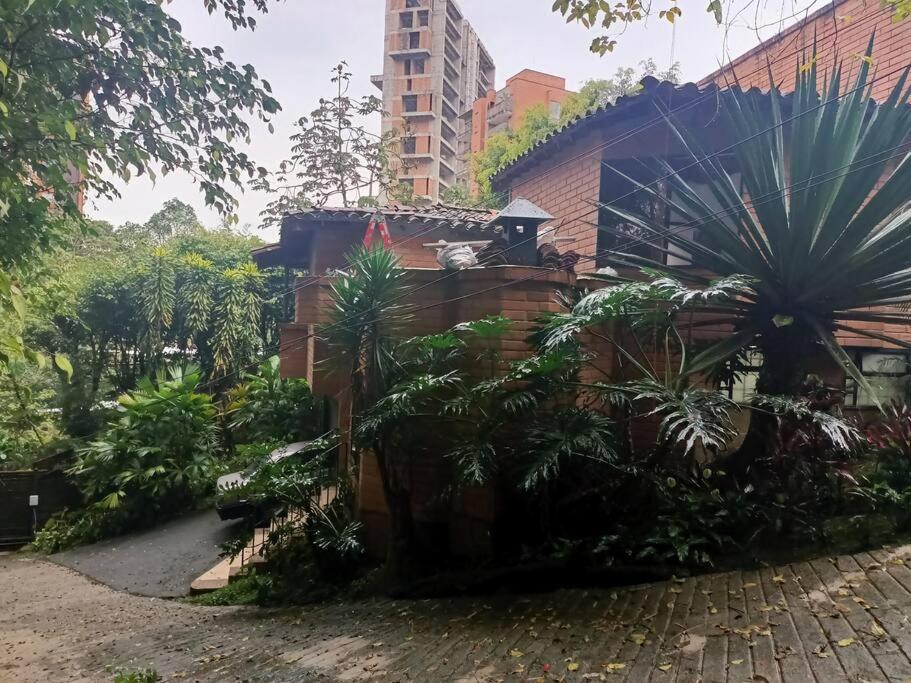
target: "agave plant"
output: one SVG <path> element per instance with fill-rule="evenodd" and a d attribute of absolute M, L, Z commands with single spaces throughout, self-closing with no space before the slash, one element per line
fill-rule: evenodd
<path fill-rule="evenodd" d="M 616 253 L 610 258 L 615 265 L 656 267 L 687 282 L 709 285 L 699 272 L 724 277 L 741 274 L 750 278 L 750 289 L 711 307 L 734 325 L 732 334 L 707 348 L 690 364 L 689 372 L 701 372 L 753 345 L 764 357 L 757 388 L 761 394 L 794 395 L 805 375 L 808 358 L 821 346 L 863 387 L 867 382 L 838 343 L 834 332 L 842 330 L 908 347 L 908 343 L 855 324 L 859 322 L 908 323 L 910 319 L 890 306 L 911 300 L 911 209 L 908 205 L 911 164 L 909 157 L 893 162 L 911 133 L 911 111 L 906 70 L 885 102 L 873 104 L 869 90 L 871 41 L 852 88 L 842 91 L 843 66 L 836 67 L 827 81 L 817 73 L 815 58 L 798 69 L 796 92 L 787 97 L 773 87 L 767 97 L 732 89 L 721 94 L 720 115 L 737 144 L 730 146 L 746 192 L 741 192 L 720 156 L 706 154 L 695 132 L 671 120 L 671 128 L 694 159 L 687 166 L 710 191 L 702 194 L 668 160 L 655 163 L 670 192 L 630 179 L 634 187 L 666 204 L 686 226 L 699 228 L 697 236 L 670 229 L 653 217 L 611 205 L 601 206 L 653 241 L 667 240 L 667 251 L 689 261 L 686 267 L 667 266 L 633 254 Z M 625 229 L 604 227 L 622 241 Z"/>

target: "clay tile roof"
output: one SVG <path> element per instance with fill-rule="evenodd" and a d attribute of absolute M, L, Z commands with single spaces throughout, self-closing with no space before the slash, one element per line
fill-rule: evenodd
<path fill-rule="evenodd" d="M 438 204 L 421 206 L 392 203 L 379 209 L 371 207 L 319 207 L 306 210 L 289 216 L 298 220 L 317 221 L 352 221 L 366 223 L 379 210 L 389 222 L 404 223 L 436 224 L 440 227 L 465 228 L 482 227 L 498 214 L 486 209 L 469 208 Z"/>

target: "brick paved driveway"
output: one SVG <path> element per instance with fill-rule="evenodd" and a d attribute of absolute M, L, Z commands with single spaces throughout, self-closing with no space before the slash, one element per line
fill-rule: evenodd
<path fill-rule="evenodd" d="M 523 598 L 514 596 L 409 602 L 381 600 L 295 609 L 205 608 L 119 593 L 64 568 L 43 561 L 13 555 L 0 558 L 0 681 L 111 681 L 107 665 L 152 666 L 167 680 L 220 681 L 594 681 L 845 681 L 911 681 L 911 581 L 911 549 L 901 548 L 753 571 L 738 572 L 622 589 L 569 590 Z"/>

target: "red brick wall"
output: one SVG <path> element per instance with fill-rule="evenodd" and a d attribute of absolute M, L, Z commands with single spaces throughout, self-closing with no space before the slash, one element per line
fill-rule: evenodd
<path fill-rule="evenodd" d="M 833 6 L 831 2 L 814 14 L 734 60 L 731 64 L 703 79 L 700 85 L 714 81 L 722 85 L 731 84 L 735 75 L 743 87 L 756 86 L 766 90 L 769 86 L 767 61 L 772 63 L 772 79 L 786 91 L 794 90 L 797 64 L 804 52 L 809 56 L 816 40 L 819 69 L 830 73 L 837 59 L 842 61 L 845 72 L 855 77 L 860 62 L 858 57 L 864 53 L 871 34 L 875 31 L 876 37 L 873 55 L 873 67 L 880 76 L 908 64 L 911 47 L 911 21 L 893 22 L 891 8 L 884 8 L 882 3 L 871 0 L 846 0 Z M 873 87 L 873 99 L 882 100 L 897 82 L 900 73 L 895 73 L 876 82 Z"/>
<path fill-rule="evenodd" d="M 555 217 L 552 224 L 558 227 L 558 236 L 575 238 L 575 242 L 566 247 L 588 256 L 594 256 L 596 251 L 596 229 L 590 224 L 597 223 L 597 208 L 594 203 L 599 199 L 601 157 L 598 153 L 576 160 L 571 160 L 556 171 L 546 172 L 546 168 L 536 168 L 527 174 L 527 179 L 518 178 L 511 186 L 511 195 L 513 199 L 521 197 L 531 201 Z M 570 153 L 566 158 L 572 158 Z"/>

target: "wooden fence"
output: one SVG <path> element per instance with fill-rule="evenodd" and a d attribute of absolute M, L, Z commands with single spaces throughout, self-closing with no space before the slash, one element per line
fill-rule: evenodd
<path fill-rule="evenodd" d="M 78 504 L 79 500 L 78 491 L 67 479 L 64 473 L 58 470 L 29 470 L 25 471 L 0 471 L 0 545 L 17 545 L 29 542 L 33 537 L 35 530 L 41 528 L 52 514 L 66 507 Z M 32 496 L 38 496 L 38 506 L 30 505 Z"/>

